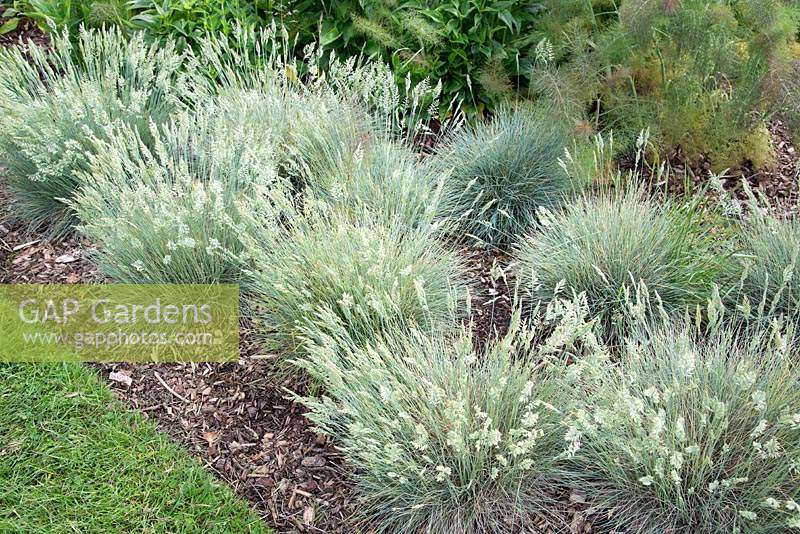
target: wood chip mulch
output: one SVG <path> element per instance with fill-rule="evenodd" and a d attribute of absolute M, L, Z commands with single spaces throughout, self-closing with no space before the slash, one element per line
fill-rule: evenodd
<path fill-rule="evenodd" d="M 751 189 L 758 195 L 762 195 L 768 199 L 776 212 L 786 216 L 797 216 L 800 202 L 800 157 L 788 128 L 780 119 L 775 119 L 770 126 L 775 161 L 768 169 L 756 172 L 752 170 L 745 175 Z M 728 181 L 725 185 L 741 200 L 747 199 L 740 179 Z"/>
<path fill-rule="evenodd" d="M 254 346 L 245 342 L 239 363 L 219 364 L 110 364 L 99 367 L 119 397 L 131 407 L 156 419 L 161 429 L 183 444 L 197 457 L 251 503 L 278 532 L 347 532 L 347 519 L 353 512 L 352 492 L 342 473 L 340 455 L 327 438 L 316 434 L 304 415 L 304 408 L 287 398 L 287 389 L 295 389 L 294 384 L 276 382 L 271 363 L 259 357 Z"/>
<path fill-rule="evenodd" d="M 56 283 L 60 284 L 97 283 L 100 278 L 96 269 L 86 258 L 87 252 L 91 247 L 88 242 L 74 238 L 69 238 L 57 243 L 51 243 L 44 236 L 30 233 L 21 225 L 13 220 L 8 212 L 10 201 L 6 192 L 0 187 L 0 283 L 33 284 Z M 4 170 L 0 166 L 0 174 Z"/>
<path fill-rule="evenodd" d="M 481 248 L 467 248 L 459 250 L 471 287 L 471 314 L 467 321 L 471 321 L 477 348 L 483 346 L 488 340 L 497 336 L 501 337 L 507 333 L 513 309 L 514 279 L 509 267 L 510 259 L 503 251 Z"/>

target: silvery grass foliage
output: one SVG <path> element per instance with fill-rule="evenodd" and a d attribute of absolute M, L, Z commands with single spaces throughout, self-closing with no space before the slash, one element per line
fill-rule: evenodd
<path fill-rule="evenodd" d="M 209 101 L 232 121 L 240 121 L 271 132 L 271 148 L 277 161 L 279 174 L 292 182 L 298 193 L 313 195 L 357 216 L 365 209 L 377 216 L 400 220 L 409 225 L 431 224 L 436 215 L 441 195 L 441 180 L 426 173 L 411 148 L 400 140 L 381 132 L 371 115 L 355 104 L 344 102 L 334 93 L 300 92 L 277 83 L 264 83 L 255 88 L 227 88 Z"/>
<path fill-rule="evenodd" d="M 794 326 L 774 324 L 762 331 L 714 327 L 702 336 L 696 329 L 679 322 L 651 330 L 638 327 L 629 331 L 629 339 L 614 364 L 602 357 L 580 360 L 582 381 L 574 390 L 582 391 L 583 405 L 565 418 L 572 459 L 572 483 L 584 492 L 591 506 L 590 511 L 602 518 L 596 526 L 602 531 L 669 532 L 786 532 L 800 527 L 800 399 L 797 339 Z"/>
<path fill-rule="evenodd" d="M 624 324 L 630 305 L 654 300 L 669 314 L 679 313 L 692 306 L 705 304 L 718 277 L 720 260 L 712 252 L 713 241 L 697 202 L 682 205 L 670 200 L 658 200 L 647 197 L 635 189 L 623 191 L 605 192 L 596 197 L 580 196 L 559 212 L 542 211 L 539 220 L 530 234 L 515 245 L 513 254 L 524 295 L 533 302 L 549 302 L 563 295 L 585 294 L 593 314 L 597 316 L 605 332 L 611 334 Z"/>
<path fill-rule="evenodd" d="M 271 101 L 262 94 L 256 101 L 250 93 L 226 99 L 196 112 L 177 115 L 163 126 L 151 126 L 149 143 L 145 143 L 136 128 L 121 128 L 114 131 L 91 159 L 84 185 L 72 205 L 82 221 L 80 231 L 98 245 L 93 258 L 103 273 L 116 281 L 132 283 L 238 283 L 247 260 L 241 236 L 251 231 L 249 220 L 258 220 L 258 230 L 277 229 L 281 211 L 289 209 L 288 186 L 278 175 L 273 150 L 275 136 L 263 119 L 271 113 Z"/>
<path fill-rule="evenodd" d="M 254 232 L 247 236 L 246 252 L 255 267 L 248 271 L 245 281 L 249 295 L 249 308 L 269 348 L 284 353 L 299 351 L 301 329 L 309 324 L 325 325 L 318 322 L 318 313 L 330 311 L 342 319 L 353 339 L 366 343 L 390 329 L 415 327 L 427 332 L 439 332 L 452 327 L 454 310 L 464 295 L 466 281 L 457 255 L 441 246 L 436 240 L 436 229 L 429 225 L 412 228 L 401 221 L 387 220 L 385 216 L 373 216 L 367 211 L 356 217 L 309 197 L 304 199 L 302 210 L 287 215 L 283 221 L 285 229 L 276 239 L 269 224 L 263 232 Z"/>
<path fill-rule="evenodd" d="M 458 129 L 439 146 L 431 161 L 432 168 L 447 175 L 443 211 L 453 220 L 458 231 L 480 242 L 493 245 L 506 244 L 530 227 L 536 219 L 537 208 L 557 206 L 578 187 L 578 183 L 563 172 L 559 165 L 559 159 L 569 141 L 567 133 L 550 112 L 543 108 L 520 107 L 500 109 L 491 121 Z"/>
<path fill-rule="evenodd" d="M 737 292 L 740 300 L 744 299 L 757 315 L 779 316 L 796 316 L 800 306 L 800 221 L 793 219 L 784 219 L 774 215 L 754 214 L 743 226 L 738 238 L 741 247 L 736 255 L 736 264 L 738 279 Z"/>
<path fill-rule="evenodd" d="M 320 316 L 329 325 L 324 336 L 316 329 L 307 329 L 307 356 L 294 362 L 322 384 L 325 396 L 300 398 L 310 409 L 308 417 L 322 432 L 335 438 L 350 469 L 360 500 L 359 513 L 366 529 L 382 532 L 425 532 L 448 533 L 508 532 L 531 526 L 538 517 L 549 516 L 555 501 L 559 458 L 564 450 L 562 419 L 568 397 L 560 386 L 566 360 L 575 355 L 576 345 L 597 346 L 585 305 L 554 303 L 545 315 L 549 319 L 534 328 L 522 324 L 516 312 L 507 335 L 488 344 L 477 354 L 468 328 L 450 336 L 433 336 L 417 331 L 393 331 L 366 344 L 352 337 L 345 320 L 330 311 Z"/>
<path fill-rule="evenodd" d="M 310 97 L 297 117 L 289 143 L 294 154 L 296 172 L 307 192 L 359 217 L 365 209 L 390 220 L 402 221 L 411 226 L 431 224 L 438 214 L 441 199 L 442 183 L 441 177 L 434 176 L 419 162 L 418 157 L 407 145 L 395 139 L 375 134 L 376 129 L 370 127 L 370 116 L 336 100 Z"/>
<path fill-rule="evenodd" d="M 437 108 L 440 87 L 424 82 L 414 86 L 407 82 L 404 90 L 399 89 L 389 68 L 383 63 L 356 58 L 341 61 L 334 56 L 325 55 L 319 47 L 309 46 L 302 55 L 307 70 L 300 76 L 293 43 L 274 26 L 258 32 L 239 28 L 230 42 L 225 36 L 207 38 L 202 44 L 202 53 L 192 60 L 198 70 L 217 72 L 217 92 L 252 91 L 279 95 L 283 104 L 281 141 L 278 148 L 283 173 L 290 178 L 299 191 L 314 194 L 355 213 L 365 208 L 375 212 L 384 212 L 389 218 L 402 217 L 409 224 L 421 224 L 432 219 L 438 204 L 441 179 L 425 172 L 418 163 L 412 147 L 430 133 L 427 124 Z"/>
<path fill-rule="evenodd" d="M 730 196 L 716 177 L 713 183 L 727 212 L 742 219 L 735 242 L 736 251 L 726 273 L 728 281 L 732 287 L 729 301 L 737 305 L 740 313 L 747 317 L 770 318 L 781 316 L 791 316 L 796 318 L 800 307 L 800 281 L 798 269 L 800 260 L 800 220 L 779 215 L 769 208 L 769 200 L 756 197 L 745 180 L 742 185 L 748 197 L 745 205 Z"/>
<path fill-rule="evenodd" d="M 126 125 L 138 130 L 145 142 L 149 142 L 149 122 L 162 123 L 171 113 L 184 108 L 196 82 L 186 81 L 191 76 L 182 70 L 187 55 L 176 51 L 172 43 L 146 44 L 143 36 L 137 34 L 129 39 L 118 30 L 81 30 L 74 45 L 66 33 L 53 35 L 50 49 L 44 49 L 32 44 L 28 53 L 14 47 L 0 50 L 0 159 L 7 170 L 4 178 L 15 199 L 13 207 L 17 215 L 36 229 L 47 227 L 55 236 L 67 232 L 76 219 L 68 203 L 80 185 L 79 177 L 87 168 L 88 155 L 95 152 L 93 138 L 107 139 L 108 125 Z"/>
<path fill-rule="evenodd" d="M 343 60 L 315 45 L 308 45 L 298 55 L 296 42 L 291 40 L 285 30 L 274 25 L 257 30 L 237 27 L 230 38 L 224 35 L 212 35 L 202 41 L 199 53 L 191 59 L 192 68 L 200 72 L 214 72 L 217 88 L 256 88 L 278 84 L 304 95 L 333 96 L 345 104 L 363 109 L 370 117 L 369 122 L 376 133 L 412 144 L 431 133 L 428 125 L 439 107 L 440 84 L 433 85 L 427 80 L 414 85 L 408 78 L 402 87 L 396 83 L 392 69 L 384 63 L 363 57 L 351 57 Z"/>

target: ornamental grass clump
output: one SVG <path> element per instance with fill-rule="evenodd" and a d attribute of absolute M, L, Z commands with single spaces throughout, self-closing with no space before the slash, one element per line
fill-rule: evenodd
<path fill-rule="evenodd" d="M 242 267 L 247 264 L 241 235 L 250 231 L 247 221 L 259 219 L 259 231 L 277 227 L 280 211 L 289 208 L 288 187 L 277 174 L 272 131 L 258 120 L 264 116 L 257 107 L 240 108 L 236 114 L 228 103 L 177 116 L 165 125 L 150 130 L 152 150 L 146 146 L 136 128 L 120 129 L 99 147 L 99 151 L 92 159 L 83 187 L 72 205 L 82 221 L 80 231 L 98 245 L 93 259 L 103 273 L 116 281 L 128 283 L 239 283 Z M 265 95 L 260 101 L 264 107 L 270 105 Z"/>
<path fill-rule="evenodd" d="M 15 47 L 0 50 L 0 161 L 6 168 L 4 179 L 14 198 L 13 211 L 34 229 L 48 228 L 53 235 L 64 234 L 76 221 L 69 203 L 80 186 L 81 174 L 87 170 L 88 155 L 95 153 L 94 139 L 108 139 L 111 126 L 125 126 L 137 130 L 146 144 L 150 142 L 149 123 L 163 123 L 174 111 L 184 109 L 195 85 L 182 70 L 186 56 L 177 52 L 171 43 L 146 44 L 142 35 L 134 35 L 130 40 L 119 31 L 82 31 L 73 45 L 67 34 L 54 35 L 50 48 L 45 49 L 32 45 L 27 53 Z"/>
<path fill-rule="evenodd" d="M 735 284 L 732 294 L 741 311 L 764 317 L 787 316 L 797 316 L 800 305 L 800 274 L 798 270 L 800 259 L 800 222 L 796 219 L 785 219 L 772 215 L 762 213 L 755 205 L 749 220 L 743 223 L 738 239 L 739 249 L 730 270 L 730 277 Z"/>
<path fill-rule="evenodd" d="M 443 210 L 454 223 L 459 233 L 491 245 L 506 244 L 525 231 L 535 222 L 537 208 L 557 206 L 579 186 L 559 166 L 559 160 L 570 141 L 566 131 L 550 113 L 543 109 L 519 108 L 515 109 L 501 109 L 491 121 L 458 130 L 440 146 L 431 162 L 433 168 L 446 176 Z"/>
<path fill-rule="evenodd" d="M 493 341 L 477 354 L 469 329 L 452 336 L 430 336 L 417 331 L 404 334 L 395 332 L 361 346 L 353 341 L 340 317 L 327 313 L 330 334 L 320 337 L 312 329 L 306 357 L 295 362 L 323 385 L 324 397 L 300 399 L 311 409 L 307 415 L 322 433 L 334 437 L 351 471 L 364 529 L 381 532 L 494 533 L 522 530 L 548 515 L 552 525 L 561 525 L 553 512 L 557 497 L 558 459 L 564 449 L 562 421 L 565 402 L 570 399 L 559 386 L 565 363 L 577 340 L 592 341 L 590 325 L 585 321 L 585 312 L 572 307 L 563 316 L 572 318 L 546 340 L 520 323 L 520 315 L 516 313 L 507 336 Z"/>
<path fill-rule="evenodd" d="M 402 85 L 397 84 L 394 71 L 389 65 L 364 55 L 350 56 L 343 60 L 315 44 L 310 44 L 298 51 L 297 42 L 290 39 L 284 28 L 280 29 L 274 24 L 257 30 L 237 27 L 230 38 L 223 34 L 209 35 L 201 41 L 198 53 L 190 59 L 190 68 L 199 72 L 214 73 L 214 82 L 211 91 L 233 88 L 255 89 L 278 86 L 305 98 L 315 96 L 346 107 L 355 107 L 367 114 L 369 126 L 375 133 L 412 144 L 432 134 L 428 125 L 437 115 L 442 88 L 440 83 L 433 85 L 426 79 L 414 84 L 408 77 Z M 313 106 L 313 100 L 303 103 Z"/>
<path fill-rule="evenodd" d="M 787 532 L 800 527 L 800 398 L 797 339 L 793 328 L 773 326 L 765 331 L 715 329 L 703 336 L 687 326 L 671 325 L 650 334 L 635 328 L 617 362 L 584 360 L 583 406 L 565 419 L 573 464 L 571 471 L 574 485 L 584 493 L 602 532 L 629 531 L 648 533 L 679 532 Z"/>
<path fill-rule="evenodd" d="M 340 163 L 331 172 L 315 174 L 308 191 L 355 216 L 366 210 L 389 221 L 398 221 L 409 226 L 419 226 L 435 223 L 440 213 L 443 182 L 438 178 L 433 176 L 419 163 L 415 154 L 405 146 L 390 140 L 372 140 Z"/>
<path fill-rule="evenodd" d="M 299 64 L 293 55 L 293 44 L 271 27 L 259 32 L 240 29 L 235 34 L 236 44 L 223 36 L 211 36 L 203 42 L 202 54 L 191 59 L 195 69 L 218 73 L 215 93 L 242 93 L 275 95 L 277 113 L 272 117 L 265 117 L 265 123 L 278 122 L 280 142 L 276 146 L 281 174 L 290 179 L 299 194 L 308 193 L 355 213 L 364 209 L 393 218 L 401 218 L 412 226 L 432 221 L 438 207 L 440 178 L 422 168 L 412 147 L 429 133 L 425 121 L 430 117 L 439 89 L 425 82 L 412 86 L 409 82 L 403 91 L 398 87 L 389 69 L 381 63 L 352 58 L 345 61 L 326 55 L 317 47 L 310 47 L 303 52 L 304 76 L 298 77 Z"/>
<path fill-rule="evenodd" d="M 669 314 L 679 313 L 692 306 L 705 303 L 717 278 L 722 260 L 712 254 L 713 241 L 702 213 L 696 202 L 681 206 L 672 201 L 647 198 L 634 189 L 623 192 L 604 193 L 596 198 L 580 197 L 559 212 L 544 212 L 532 232 L 516 245 L 514 252 L 518 276 L 525 296 L 535 302 L 549 302 L 561 295 L 585 293 L 592 312 L 599 320 L 605 332 L 610 335 L 622 326 L 632 307 L 640 306 L 645 314 L 655 316 L 646 304 L 651 299 Z"/>
<path fill-rule="evenodd" d="M 279 174 L 289 180 L 298 194 L 310 194 L 356 216 L 365 209 L 378 217 L 401 220 L 410 225 L 430 224 L 438 212 L 441 182 L 426 172 L 411 148 L 381 129 L 370 114 L 358 105 L 346 102 L 333 92 L 318 94 L 314 92 L 304 93 L 276 84 L 265 84 L 255 89 L 228 88 L 212 99 L 219 112 L 232 122 L 239 121 L 251 128 L 267 129 L 272 137 L 271 148 L 277 162 Z"/>
<path fill-rule="evenodd" d="M 438 332 L 452 328 L 454 308 L 464 296 L 466 282 L 457 254 L 440 246 L 431 226 L 411 228 L 404 223 L 371 216 L 368 211 L 356 217 L 307 196 L 301 211 L 285 216 L 283 233 L 276 238 L 269 224 L 264 232 L 256 232 L 248 236 L 246 252 L 255 266 L 248 271 L 246 279 L 250 311 L 269 348 L 287 354 L 300 350 L 300 328 L 317 323 L 322 330 L 326 325 L 317 322 L 319 313 L 329 310 L 343 320 L 351 336 L 360 342 L 368 342 L 390 329 L 415 327 L 427 332 Z"/>
<path fill-rule="evenodd" d="M 295 170 L 307 192 L 357 216 L 365 210 L 389 220 L 398 220 L 410 226 L 429 224 L 437 217 L 440 206 L 442 180 L 420 164 L 418 156 L 405 144 L 381 133 L 378 127 L 370 125 L 370 116 L 337 100 L 331 103 L 329 99 L 309 97 L 303 110 L 296 118 L 289 142 L 294 158 Z"/>

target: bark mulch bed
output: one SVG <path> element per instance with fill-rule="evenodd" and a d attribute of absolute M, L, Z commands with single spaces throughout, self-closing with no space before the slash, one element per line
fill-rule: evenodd
<path fill-rule="evenodd" d="M 507 333 L 513 308 L 514 280 L 509 268 L 510 258 L 501 251 L 478 248 L 461 249 L 462 260 L 471 284 L 471 314 L 467 321 L 471 321 L 476 345 L 481 346 L 488 340 L 496 336 L 502 336 Z"/>
<path fill-rule="evenodd" d="M 300 388 L 283 373 L 276 373 L 272 356 L 261 354 L 246 324 L 242 328 L 241 358 L 238 363 L 154 364 L 99 364 L 94 367 L 125 404 L 157 422 L 160 429 L 188 448 L 204 465 L 215 472 L 253 505 L 278 532 L 353 532 L 346 521 L 356 510 L 358 505 L 342 468 L 342 460 L 333 443 L 317 434 L 304 416 L 304 408 L 290 399 L 288 392 Z M 88 259 L 91 243 L 71 238 L 52 243 L 12 223 L 5 212 L 9 201 L 0 188 L 0 283 L 103 283 L 104 279 Z M 506 274 L 508 258 L 496 253 L 470 249 L 463 253 L 466 266 L 475 284 L 472 319 L 478 345 L 497 333 L 501 335 L 507 330 L 512 304 L 510 292 L 513 282 Z M 574 532 L 589 532 L 573 495 L 570 501 L 565 495 L 563 511 L 573 518 Z"/>
<path fill-rule="evenodd" d="M 209 468 L 216 472 L 259 510 L 269 524 L 281 532 L 344 532 L 345 520 L 354 512 L 350 489 L 342 475 L 340 456 L 333 445 L 323 436 L 318 436 L 303 415 L 305 409 L 287 398 L 286 388 L 295 389 L 294 383 L 276 383 L 272 363 L 258 355 L 255 346 L 245 341 L 240 362 L 227 364 L 111 364 L 101 366 L 101 373 L 108 378 L 115 393 L 130 406 L 156 419 L 160 428 L 182 443 Z"/>
<path fill-rule="evenodd" d="M 787 126 L 779 118 L 771 122 L 772 146 L 775 158 L 772 167 L 762 171 L 754 171 L 750 168 L 744 174 L 751 189 L 758 195 L 762 195 L 768 199 L 776 211 L 787 216 L 797 216 L 800 199 L 800 181 L 797 177 L 800 173 L 800 155 L 795 146 Z M 741 201 L 746 198 L 742 185 L 741 178 L 725 183 Z"/>

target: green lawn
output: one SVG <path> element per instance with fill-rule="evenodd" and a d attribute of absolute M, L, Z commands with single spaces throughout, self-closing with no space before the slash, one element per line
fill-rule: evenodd
<path fill-rule="evenodd" d="M 207 472 L 182 449 L 138 415 L 125 410 L 90 369 L 78 364 L 0 364 L 0 532 L 48 533 L 233 532 L 268 533 L 268 529 L 252 510 L 227 487 Z"/>

